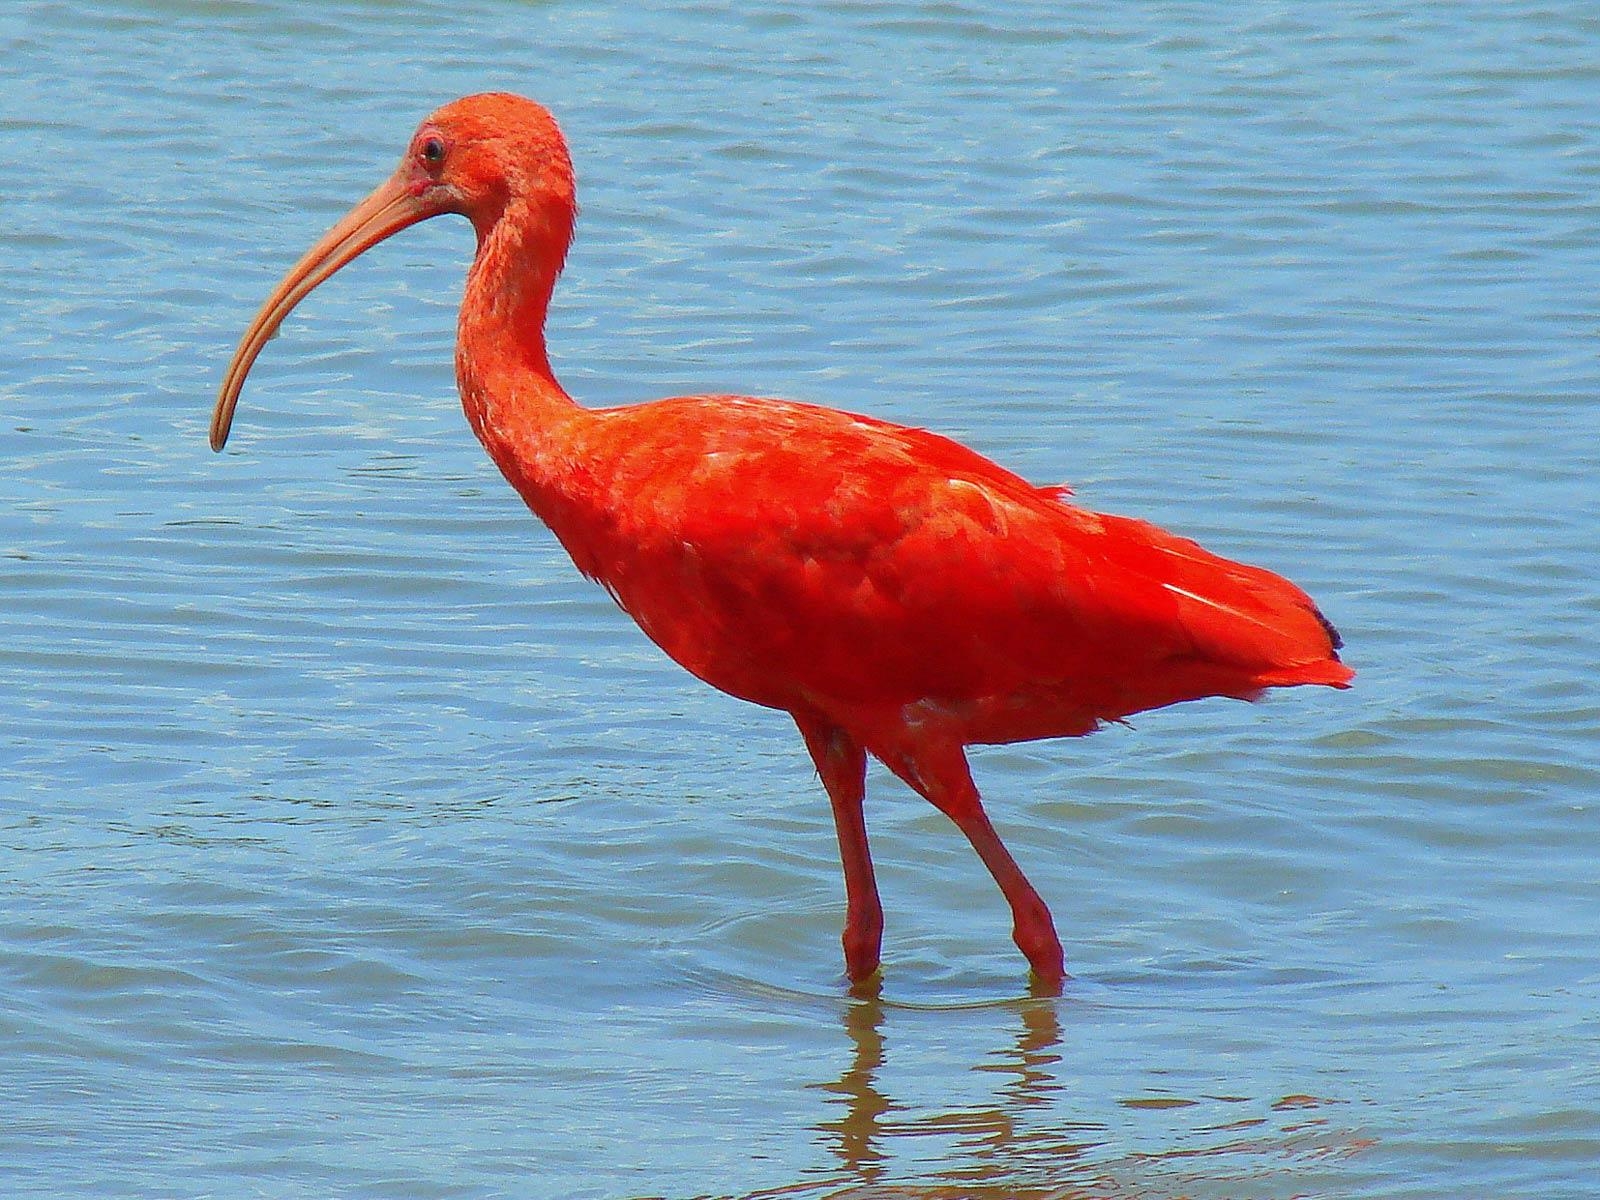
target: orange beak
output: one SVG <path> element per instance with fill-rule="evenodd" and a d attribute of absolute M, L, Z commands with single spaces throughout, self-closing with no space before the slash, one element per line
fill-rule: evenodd
<path fill-rule="evenodd" d="M 210 446 L 219 452 L 227 440 L 238 399 L 246 377 L 260 352 L 295 306 L 320 284 L 372 246 L 439 211 L 414 194 L 405 170 L 398 171 L 335 224 L 297 263 L 270 294 L 243 335 L 224 377 L 210 425 Z"/>

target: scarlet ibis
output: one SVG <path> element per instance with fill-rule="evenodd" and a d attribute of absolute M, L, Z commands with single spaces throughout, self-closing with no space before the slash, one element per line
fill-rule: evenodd
<path fill-rule="evenodd" d="M 1076 507 L 1063 487 L 1037 487 L 964 446 L 933 433 L 814 405 L 732 395 L 698 395 L 593 411 L 576 404 L 552 373 L 544 333 L 548 305 L 575 230 L 574 172 L 562 133 L 544 106 L 496 92 L 452 101 L 421 122 L 394 173 L 338 223 L 288 272 L 249 325 L 225 374 L 209 432 L 212 449 L 222 449 L 244 380 L 259 353 L 297 302 L 365 250 L 412 224 L 446 213 L 468 217 L 478 238 L 460 309 L 455 368 L 466 420 L 504 476 L 572 557 L 673 660 L 717 689 L 793 717 L 832 803 L 847 893 L 843 945 L 848 976 L 857 986 L 878 980 L 883 920 L 862 811 L 869 753 L 955 822 L 997 882 L 1013 913 L 1013 936 L 1042 988 L 1060 988 L 1064 955 L 1048 909 L 992 828 L 968 769 L 967 745 L 1079 735 L 1141 711 L 1214 695 L 1254 700 L 1267 688 L 1312 684 L 1346 688 L 1354 672 L 1338 660 L 1339 635 L 1300 588 L 1273 573 L 1223 558 L 1149 523 Z"/>

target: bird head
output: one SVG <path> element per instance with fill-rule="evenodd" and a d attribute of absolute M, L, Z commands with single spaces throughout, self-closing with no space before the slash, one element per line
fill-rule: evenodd
<path fill-rule="evenodd" d="M 240 391 L 256 358 L 290 312 L 309 293 L 366 250 L 413 224 L 446 213 L 465 215 L 475 227 L 481 252 L 492 231 L 510 214 L 520 235 L 537 238 L 559 266 L 570 243 L 576 214 L 574 173 L 564 138 L 550 112 L 532 100 L 506 93 L 485 93 L 457 99 L 434 112 L 417 127 L 395 172 L 340 220 L 284 276 L 245 331 L 225 374 L 210 426 L 210 447 L 219 451 L 226 442 Z"/>
<path fill-rule="evenodd" d="M 568 240 L 575 207 L 574 174 L 566 143 L 552 115 L 538 103 L 510 93 L 487 93 L 465 97 L 446 105 L 425 119 L 414 134 L 397 173 L 401 187 L 432 212 L 457 212 L 471 219 L 481 241 L 514 203 L 531 209 L 520 218 L 556 228 L 548 232 L 559 234 L 564 223 Z"/>

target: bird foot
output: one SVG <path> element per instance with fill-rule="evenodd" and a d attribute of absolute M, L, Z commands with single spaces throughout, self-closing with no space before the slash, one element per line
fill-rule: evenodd
<path fill-rule="evenodd" d="M 874 967 L 872 971 L 861 977 L 849 976 L 847 991 L 854 1000 L 876 1000 L 881 997 L 883 985 L 883 975 L 881 967 Z"/>

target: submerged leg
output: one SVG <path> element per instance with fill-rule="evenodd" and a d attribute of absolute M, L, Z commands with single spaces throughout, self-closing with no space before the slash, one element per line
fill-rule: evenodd
<path fill-rule="evenodd" d="M 842 728 L 796 716 L 796 720 L 831 802 L 838 837 L 846 891 L 846 918 L 842 941 L 847 970 L 851 982 L 860 985 L 876 974 L 880 962 L 883 916 L 869 850 L 863 812 L 866 760 L 865 752 Z"/>
<path fill-rule="evenodd" d="M 999 886 L 1013 913 L 1013 939 L 1030 964 L 1038 984 L 1054 990 L 1066 977 L 1063 952 L 1049 909 L 1006 849 L 984 811 L 962 747 L 955 745 L 947 748 L 921 747 L 883 759 L 890 769 L 947 816 L 961 829 Z"/>

